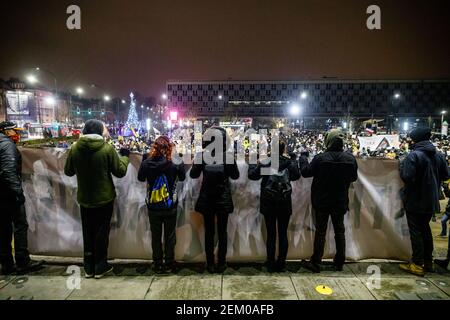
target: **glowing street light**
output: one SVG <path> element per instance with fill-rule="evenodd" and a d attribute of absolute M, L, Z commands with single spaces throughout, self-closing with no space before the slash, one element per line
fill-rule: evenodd
<path fill-rule="evenodd" d="M 81 94 L 85 93 L 84 92 L 83 88 L 79 87 L 77 87 L 76 90 L 77 94 L 81 95 Z"/>
<path fill-rule="evenodd" d="M 52 96 L 47 96 L 44 100 L 46 104 L 50 106 L 54 106 L 56 103 L 56 101 L 54 97 Z"/>
<path fill-rule="evenodd" d="M 30 84 L 34 84 L 34 83 L 38 82 L 38 80 L 36 76 L 32 74 L 29 75 L 28 74 L 26 78 L 27 80 Z"/>
<path fill-rule="evenodd" d="M 221 96 L 220 94 L 218 97 L 219 100 L 222 100 L 223 98 L 222 94 Z"/>
<path fill-rule="evenodd" d="M 300 113 L 300 106 L 297 104 L 293 104 L 290 106 L 289 113 L 293 116 L 298 116 Z"/>
<path fill-rule="evenodd" d="M 300 96 L 300 98 L 304 100 L 304 99 L 308 98 L 306 97 L 308 96 L 306 91 L 303 91 Z"/>
<path fill-rule="evenodd" d="M 126 102 L 126 101 L 122 99 L 121 102 L 123 104 L 127 103 Z"/>
<path fill-rule="evenodd" d="M 395 93 L 394 96 L 395 99 L 399 99 L 401 95 L 399 94 L 401 93 Z"/>
<path fill-rule="evenodd" d="M 110 101 L 110 96 L 109 95 L 105 95 L 104 98 L 105 101 Z"/>
<path fill-rule="evenodd" d="M 409 125 L 408 121 L 405 121 L 403 124 L 403 129 L 404 131 L 408 131 L 409 129 Z"/>
<path fill-rule="evenodd" d="M 167 100 L 167 98 L 168 98 L 166 93 L 163 93 L 161 97 L 163 100 Z"/>

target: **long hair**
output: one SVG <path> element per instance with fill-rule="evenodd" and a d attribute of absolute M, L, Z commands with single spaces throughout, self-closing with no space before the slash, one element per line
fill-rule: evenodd
<path fill-rule="evenodd" d="M 152 147 L 149 153 L 149 157 L 151 158 L 161 156 L 165 157 L 168 161 L 172 161 L 172 155 L 173 145 L 170 140 L 167 136 L 159 136 L 152 145 Z"/>

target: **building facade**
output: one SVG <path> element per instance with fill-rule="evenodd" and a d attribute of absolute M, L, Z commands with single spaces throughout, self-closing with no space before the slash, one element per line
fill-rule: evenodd
<path fill-rule="evenodd" d="M 312 81 L 237 81 L 233 80 L 219 81 L 168 81 L 166 85 L 169 110 L 175 110 L 183 117 L 290 117 L 289 109 L 292 104 L 298 105 L 300 110 L 300 116 L 304 118 L 318 118 L 345 117 L 350 115 L 354 118 L 383 117 L 440 117 L 441 110 L 450 108 L 450 80 L 353 80 L 324 79 Z"/>

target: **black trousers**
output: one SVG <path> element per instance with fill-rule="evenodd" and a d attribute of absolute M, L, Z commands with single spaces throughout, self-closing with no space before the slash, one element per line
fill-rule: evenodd
<path fill-rule="evenodd" d="M 276 246 L 277 230 L 278 228 L 278 237 L 279 247 L 277 263 L 284 264 L 286 260 L 288 249 L 288 242 L 287 231 L 289 223 L 290 218 L 290 214 L 278 213 L 264 215 L 267 233 L 266 247 L 267 255 L 267 263 L 275 263 L 275 258 Z"/>
<path fill-rule="evenodd" d="M 336 253 L 334 259 L 334 264 L 340 266 L 345 263 L 345 236 L 344 217 L 345 213 L 336 212 L 315 211 L 316 224 L 316 228 L 314 242 L 314 250 L 311 259 L 312 263 L 320 264 L 324 253 L 325 242 L 328 222 L 330 215 L 332 221 L 335 237 Z"/>
<path fill-rule="evenodd" d="M 12 253 L 12 240 L 14 235 L 14 251 L 15 261 L 18 267 L 24 267 L 29 263 L 30 259 L 28 249 L 28 243 L 27 239 L 28 231 L 28 226 L 25 208 L 24 205 L 0 205 L 0 262 L 3 267 L 12 267 L 14 264 L 14 259 Z"/>
<path fill-rule="evenodd" d="M 426 262 L 432 262 L 433 244 L 433 238 L 430 226 L 430 222 L 432 218 L 432 214 L 423 214 L 408 212 L 406 212 L 406 216 L 409 230 L 411 243 L 412 247 L 412 262 L 418 265 L 422 266 Z"/>
<path fill-rule="evenodd" d="M 177 214 L 176 216 L 176 210 L 164 211 L 149 211 L 149 217 L 151 232 L 152 242 L 153 260 L 155 264 L 162 264 L 164 258 L 165 264 L 172 264 L 175 260 L 176 228 Z M 164 232 L 164 250 L 163 252 L 162 236 Z"/>
<path fill-rule="evenodd" d="M 211 266 L 214 265 L 214 249 L 215 227 L 215 221 L 217 216 L 218 247 L 218 264 L 223 266 L 226 262 L 227 246 L 227 234 L 228 214 L 221 213 L 219 214 L 208 213 L 203 215 L 204 219 L 205 235 L 205 249 L 207 264 Z"/>
<path fill-rule="evenodd" d="M 114 201 L 113 201 L 103 206 L 95 208 L 87 208 L 80 206 L 83 236 L 84 254 L 84 263 L 85 271 L 90 274 L 103 272 L 107 267 L 107 263 L 110 227 L 113 210 Z"/>

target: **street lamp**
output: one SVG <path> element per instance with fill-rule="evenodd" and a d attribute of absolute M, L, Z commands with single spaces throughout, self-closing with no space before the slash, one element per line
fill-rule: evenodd
<path fill-rule="evenodd" d="M 26 76 L 27 81 L 31 84 L 33 84 L 37 82 L 38 82 L 38 80 L 36 76 L 32 74 Z"/>
<path fill-rule="evenodd" d="M 401 96 L 400 93 L 399 94 L 398 92 L 394 94 L 394 98 L 396 99 L 400 99 Z"/>
<path fill-rule="evenodd" d="M 300 96 L 300 98 L 304 100 L 304 99 L 308 98 L 306 97 L 308 96 L 306 91 L 303 91 Z"/>
<path fill-rule="evenodd" d="M 123 98 L 121 101 L 122 104 L 125 104 L 126 102 Z"/>
<path fill-rule="evenodd" d="M 300 113 L 300 106 L 297 104 L 292 104 L 289 109 L 289 113 L 293 116 L 298 116 Z"/>
<path fill-rule="evenodd" d="M 77 94 L 81 95 L 81 94 L 85 93 L 84 92 L 83 88 L 79 87 L 77 87 L 76 90 Z"/>
<path fill-rule="evenodd" d="M 108 95 L 104 95 L 104 97 L 103 97 L 105 101 L 110 101 L 110 96 Z"/>
<path fill-rule="evenodd" d="M 446 110 L 442 110 L 441 113 L 441 127 L 442 129 L 442 125 L 444 121 L 444 115 L 446 114 Z"/>
<path fill-rule="evenodd" d="M 167 100 L 167 94 L 165 93 L 164 92 L 161 96 L 161 97 L 163 100 Z"/>
<path fill-rule="evenodd" d="M 219 100 L 222 100 L 223 98 L 222 94 L 221 96 L 220 94 L 218 97 Z"/>

